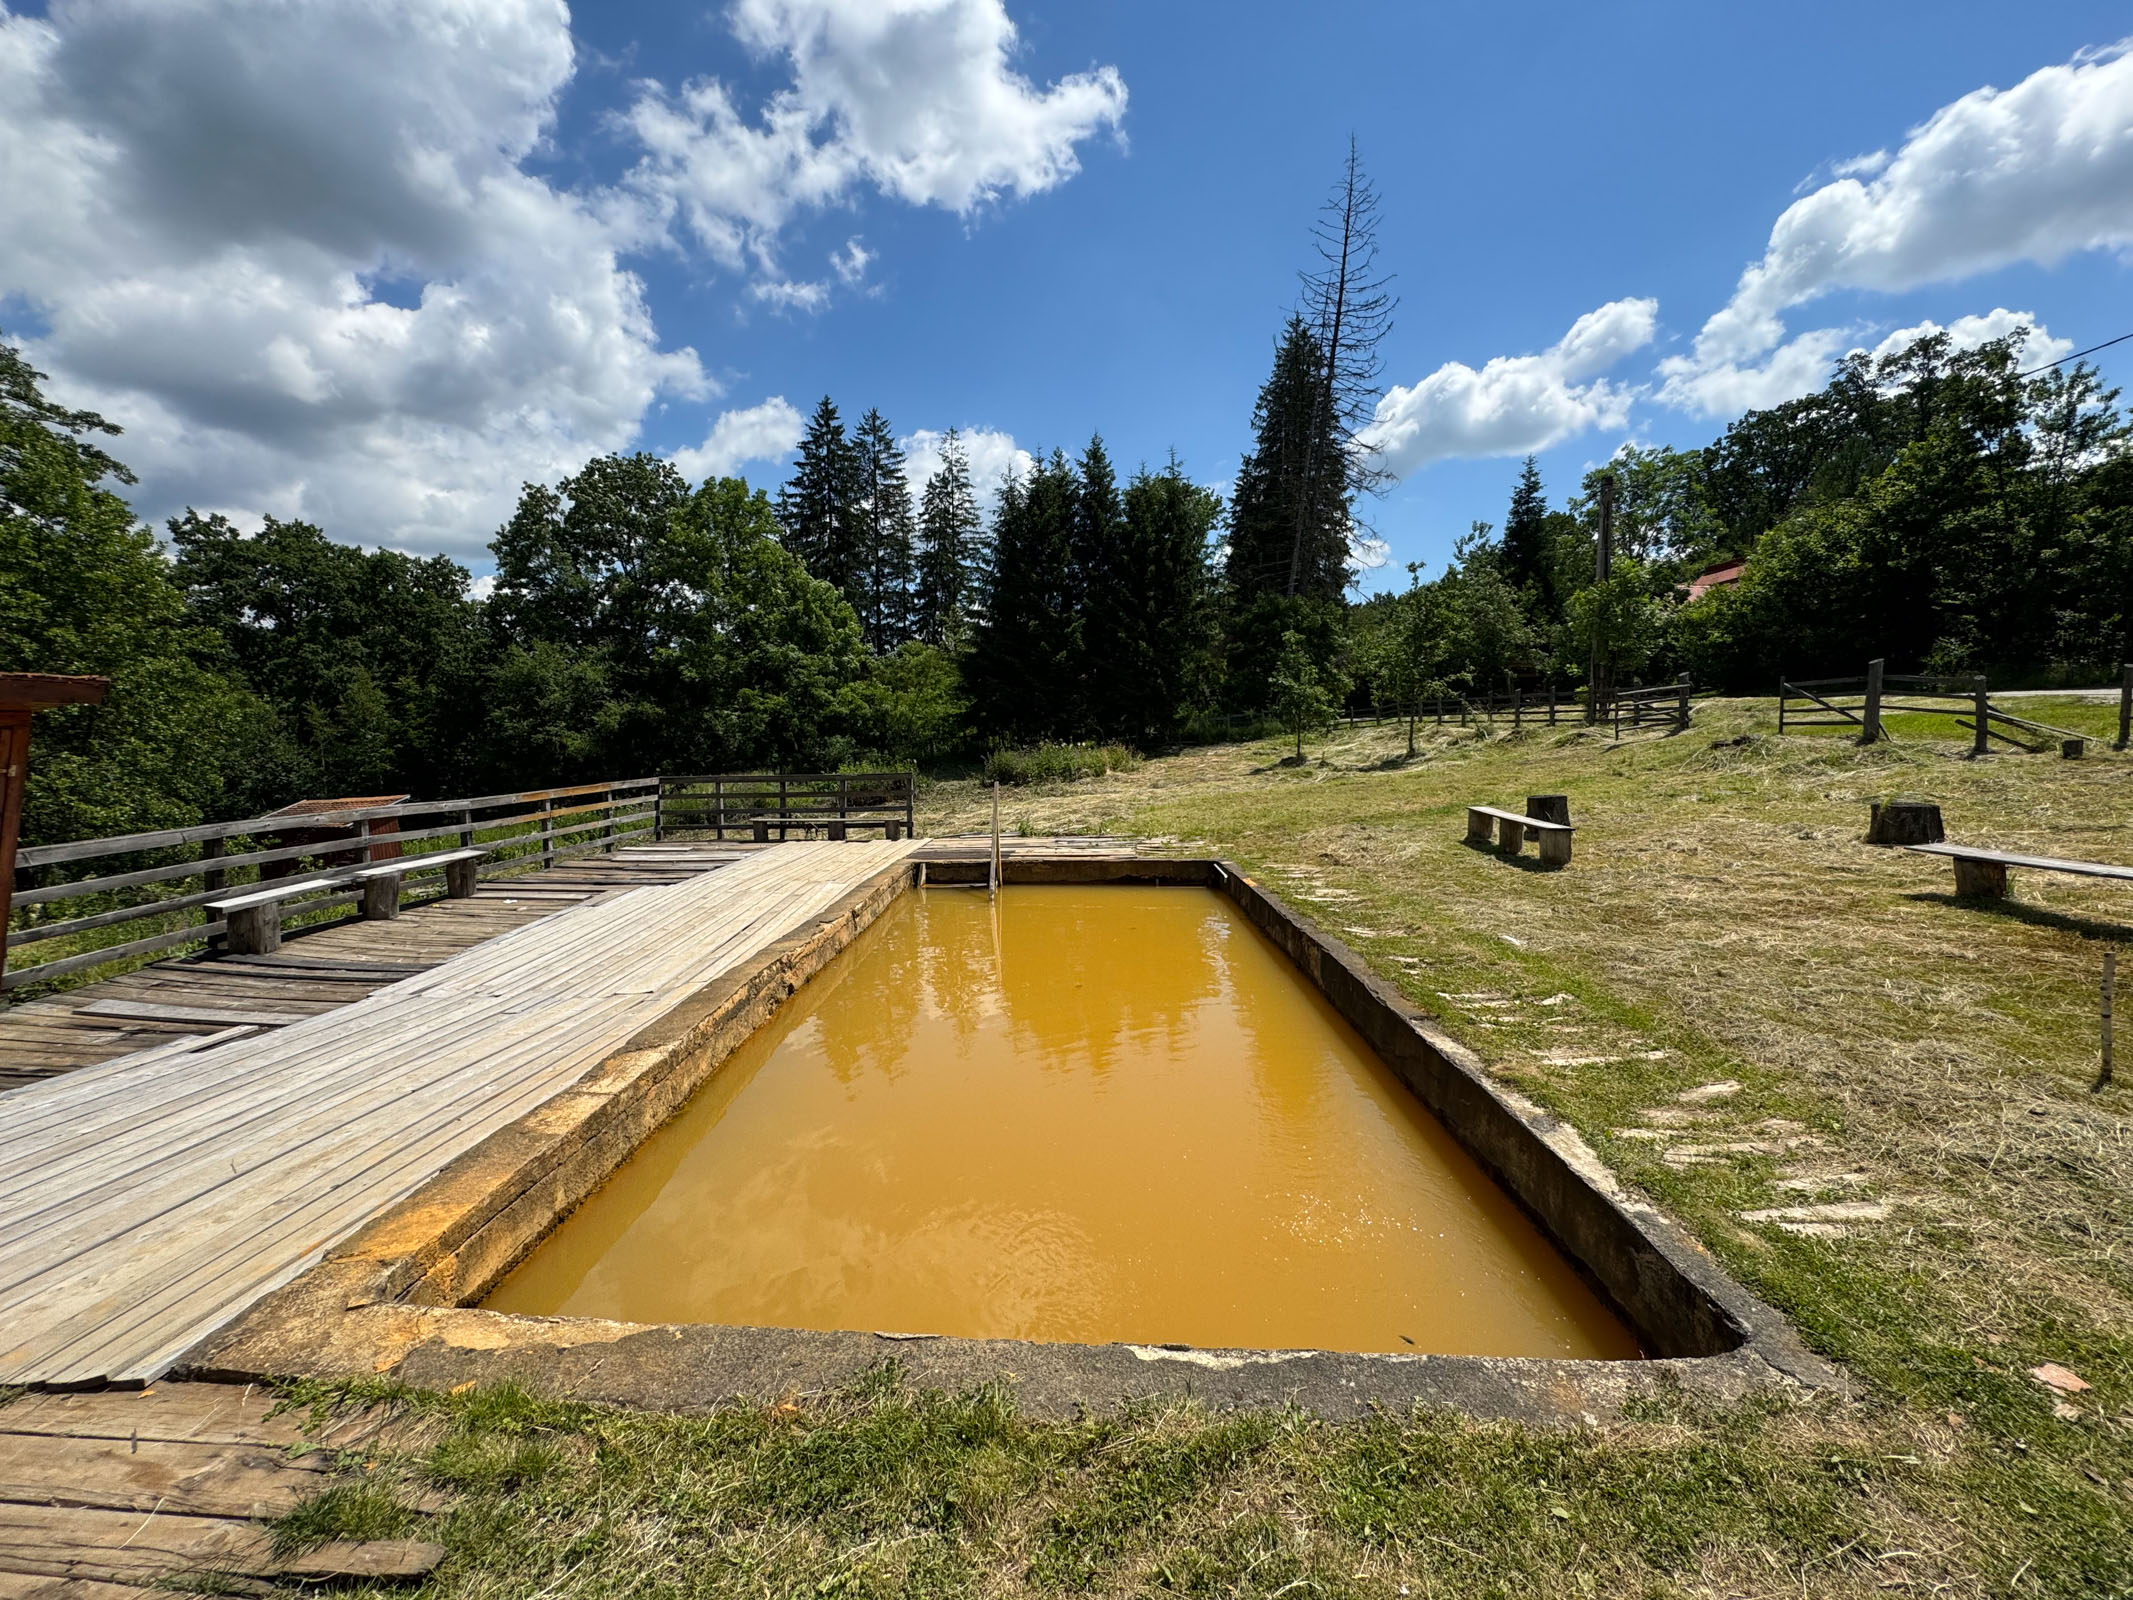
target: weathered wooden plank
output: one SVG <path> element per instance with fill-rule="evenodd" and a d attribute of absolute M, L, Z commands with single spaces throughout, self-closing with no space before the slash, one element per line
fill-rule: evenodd
<path fill-rule="evenodd" d="M 296 1413 L 276 1410 L 277 1396 L 252 1384 L 162 1383 L 147 1388 L 23 1395 L 0 1409 L 0 1432 L 111 1440 L 141 1440 L 286 1450 L 303 1444 L 306 1438 Z"/>
<path fill-rule="evenodd" d="M 77 1014 L 224 1027 L 246 1026 L 259 1027 L 283 1027 L 307 1020 L 316 1013 L 293 1012 L 243 1011 L 202 1006 L 181 1006 L 118 1000 L 99 1000 L 77 1007 Z"/>
<path fill-rule="evenodd" d="M 0 1500 L 147 1512 L 254 1518 L 279 1517 L 324 1487 L 324 1458 L 292 1460 L 285 1453 L 220 1444 L 131 1439 L 117 1440 L 0 1432 Z"/>
<path fill-rule="evenodd" d="M 359 1577 L 416 1577 L 434 1569 L 445 1553 L 440 1545 L 401 1540 L 329 1545 L 295 1558 L 276 1558 L 270 1534 L 255 1523 L 238 1519 L 0 1503 L 0 1568 L 20 1573 L 124 1583 L 150 1583 L 166 1577 L 222 1572 L 256 1576 Z"/>
<path fill-rule="evenodd" d="M 2133 880 L 2133 867 L 2120 865 L 2035 856 L 1945 843 L 1925 843 L 1902 847 L 1916 852 L 1947 857 L 1993 863 L 2005 867 L 2017 867 L 2120 880 Z"/>
<path fill-rule="evenodd" d="M 169 1590 L 117 1584 L 90 1579 L 53 1577 L 0 1570 L 0 1600 L 167 1600 Z"/>

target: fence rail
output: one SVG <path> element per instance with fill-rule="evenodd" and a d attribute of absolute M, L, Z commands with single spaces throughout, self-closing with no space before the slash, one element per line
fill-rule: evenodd
<path fill-rule="evenodd" d="M 860 773 L 751 773 L 666 776 L 660 780 L 661 831 L 684 829 L 710 832 L 722 840 L 730 830 L 765 838 L 773 829 L 781 839 L 794 829 L 822 829 L 838 834 L 851 827 L 880 826 L 889 837 L 910 836 L 915 832 L 916 773 L 911 771 Z"/>
<path fill-rule="evenodd" d="M 1904 712 L 1948 716 L 1972 734 L 1972 756 L 1984 756 L 1994 739 L 2034 754 L 2050 748 L 2049 740 L 2087 743 L 2092 736 L 2018 716 L 1992 704 L 1987 675 L 1895 674 L 1886 672 L 1883 660 L 1875 660 L 1860 676 L 1809 680 L 1780 680 L 1779 729 L 1834 727 L 1857 729 L 1857 742 L 1865 746 L 1891 738 L 1883 719 L 1888 712 Z M 2128 718 L 2133 712 L 2133 666 L 2128 666 L 2121 690 L 2119 749 L 2125 749 Z M 2015 727 L 2048 742 L 2035 746 L 2004 731 Z M 1792 710 L 1793 701 L 1806 702 L 1802 712 Z"/>
<path fill-rule="evenodd" d="M 1619 739 L 1626 725 L 1631 731 L 1649 727 L 1663 727 L 1685 732 L 1691 725 L 1692 684 L 1686 674 L 1672 684 L 1618 691 L 1610 703 L 1614 734 Z"/>
<path fill-rule="evenodd" d="M 481 842 L 493 848 L 479 872 L 487 878 L 600 851 L 658 830 L 662 779 L 642 778 L 445 800 L 415 801 L 323 813 L 269 816 L 26 848 L 18 852 L 12 923 L 0 948 L 0 992 L 221 936 L 227 929 L 204 908 L 245 883 L 299 874 L 304 860 L 403 858 L 410 874 L 423 872 L 422 854 Z M 290 900 L 286 917 L 305 917 L 351 904 L 360 893 L 339 889 Z M 13 953 L 87 938 L 89 949 L 17 963 Z"/>

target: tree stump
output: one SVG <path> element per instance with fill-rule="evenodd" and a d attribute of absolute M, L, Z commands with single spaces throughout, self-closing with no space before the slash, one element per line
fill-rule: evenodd
<path fill-rule="evenodd" d="M 1947 838 L 1938 804 L 1919 801 L 1894 800 L 1886 803 L 1873 803 L 1867 842 L 1885 846 L 1894 846 L 1942 842 Z"/>
<path fill-rule="evenodd" d="M 2086 739 L 2070 738 L 2061 740 L 2061 754 L 2063 759 L 2078 760 L 2085 758 Z"/>
<path fill-rule="evenodd" d="M 1526 815 L 1533 818 L 1568 825 L 1571 821 L 1568 796 L 1559 795 L 1528 795 L 1526 803 Z"/>

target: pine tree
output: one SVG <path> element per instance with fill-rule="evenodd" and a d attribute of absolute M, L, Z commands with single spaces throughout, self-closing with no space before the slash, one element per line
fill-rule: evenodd
<path fill-rule="evenodd" d="M 1321 405 L 1324 352 L 1309 324 L 1299 315 L 1291 318 L 1278 345 L 1273 371 L 1260 390 L 1253 414 L 1254 448 L 1241 464 L 1233 496 L 1226 579 L 1233 598 L 1241 604 L 1264 594 L 1339 601 L 1347 588 L 1350 508 L 1346 486 L 1337 474 L 1312 473 L 1310 462 L 1342 449 L 1331 414 Z M 1306 530 L 1300 557 L 1295 540 L 1299 519 Z"/>
<path fill-rule="evenodd" d="M 780 492 L 776 512 L 784 546 L 800 559 L 810 575 L 831 583 L 849 598 L 857 591 L 861 567 L 856 509 L 857 493 L 854 445 L 847 439 L 834 403 L 824 395 L 801 442 L 793 476 Z"/>
<path fill-rule="evenodd" d="M 980 596 L 982 526 L 965 451 L 957 431 L 951 428 L 943 443 L 939 465 L 924 486 L 920 509 L 914 627 L 919 637 L 936 646 L 957 635 Z"/>
<path fill-rule="evenodd" d="M 1174 456 L 1162 474 L 1138 473 L 1124 492 L 1119 533 L 1100 568 L 1092 574 L 1085 603 L 1084 642 L 1091 719 L 1098 730 L 1148 750 L 1170 738 L 1184 709 L 1205 700 L 1211 687 L 1213 628 L 1208 541 L 1222 509 L 1218 496 L 1188 481 Z"/>
<path fill-rule="evenodd" d="M 1524 461 L 1505 520 L 1498 559 L 1503 576 L 1525 595 L 1529 610 L 1538 618 L 1551 619 L 1559 614 L 1547 503 L 1535 457 L 1529 455 Z"/>
<path fill-rule="evenodd" d="M 1011 478 L 1003 488 L 994 524 L 993 567 L 985 616 L 974 641 L 966 676 L 980 723 L 1004 735 L 1023 738 L 1070 737 L 1081 727 L 1082 618 L 1073 549 L 1078 474 L 1059 451 L 1035 467 L 1026 482 Z"/>
<path fill-rule="evenodd" d="M 854 516 L 858 554 L 855 590 L 846 593 L 861 617 L 867 643 L 878 653 L 887 654 L 912 635 L 911 617 L 915 526 L 904 453 L 886 419 L 873 408 L 861 420 L 851 443 L 856 490 Z"/>

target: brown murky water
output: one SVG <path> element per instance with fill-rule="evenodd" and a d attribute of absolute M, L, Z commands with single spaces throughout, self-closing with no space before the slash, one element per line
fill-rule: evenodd
<path fill-rule="evenodd" d="M 1013 886 L 992 905 L 982 891 L 939 889 L 909 893 L 725 1064 L 699 1095 L 487 1299 L 490 1309 L 530 1313 L 1074 1341 L 1577 1357 L 1635 1357 L 1635 1340 L 1337 1015 L 1224 897 L 1190 888 Z"/>

